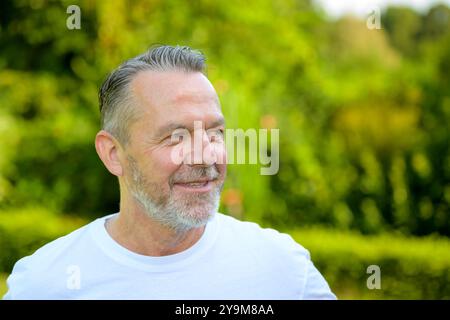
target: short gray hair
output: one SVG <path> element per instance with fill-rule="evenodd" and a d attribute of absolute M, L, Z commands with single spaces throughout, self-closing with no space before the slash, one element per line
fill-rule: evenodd
<path fill-rule="evenodd" d="M 205 56 L 200 52 L 189 47 L 185 46 L 177 46 L 160 45 L 152 47 L 144 53 L 128 60 L 121 64 L 118 68 L 111 72 L 103 83 L 99 91 L 99 102 L 101 117 L 101 127 L 110 133 L 123 144 L 126 145 L 130 139 L 128 128 L 132 121 L 136 120 L 137 116 L 135 108 L 133 108 L 134 100 L 130 91 L 129 85 L 136 75 L 141 71 L 149 70 L 156 71 L 170 71 L 201 72 L 206 74 Z"/>

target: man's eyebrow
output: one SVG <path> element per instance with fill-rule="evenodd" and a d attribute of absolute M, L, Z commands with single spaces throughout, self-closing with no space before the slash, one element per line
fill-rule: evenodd
<path fill-rule="evenodd" d="M 179 123 L 170 123 L 160 128 L 157 132 L 156 137 L 161 137 L 178 129 L 180 129 L 193 130 L 194 126 L 194 123 L 190 124 L 192 125 L 186 126 L 185 124 Z M 225 120 L 224 117 L 221 117 L 216 120 L 212 122 L 211 123 L 208 127 L 212 128 L 220 126 L 225 124 Z"/>
<path fill-rule="evenodd" d="M 225 120 L 223 116 L 220 117 L 220 118 L 212 122 L 209 127 L 212 128 L 223 125 L 225 125 Z"/>
<path fill-rule="evenodd" d="M 156 137 L 160 137 L 164 136 L 169 133 L 172 133 L 174 130 L 179 129 L 185 129 L 189 130 L 184 124 L 178 123 L 170 123 L 162 127 L 157 131 L 156 136 Z"/>

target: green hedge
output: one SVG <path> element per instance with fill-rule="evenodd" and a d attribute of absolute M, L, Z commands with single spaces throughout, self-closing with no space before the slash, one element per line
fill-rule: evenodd
<path fill-rule="evenodd" d="M 364 236 L 354 233 L 312 228 L 313 229 L 296 230 L 289 232 L 295 239 L 310 251 L 312 259 L 317 267 L 323 274 L 338 297 L 342 299 L 450 299 L 450 241 L 446 238 L 432 237 L 414 238 L 388 234 L 376 236 Z M 366 272 L 369 265 L 379 265 L 381 272 L 381 289 L 367 289 L 367 280 L 370 275 Z"/>
<path fill-rule="evenodd" d="M 332 289 L 340 299 L 450 299 L 450 240 L 436 237 L 414 238 L 387 234 L 376 236 L 365 236 L 355 233 L 317 228 L 286 231 L 311 252 L 312 259 L 329 283 Z M 22 257 L 30 254 L 44 244 L 77 228 L 87 222 L 83 220 L 55 214 L 42 209 L 24 209 L 11 211 L 0 211 L 0 276 L 0 291 L 5 289 L 4 283 L 6 274 L 10 273 L 14 263 Z M 370 275 L 366 272 L 368 265 L 378 265 L 381 270 L 381 289 L 369 290 L 365 284 Z"/>
<path fill-rule="evenodd" d="M 56 214 L 44 209 L 28 208 L 18 210 L 0 211 L 0 272 L 10 273 L 15 262 L 21 258 L 32 253 L 44 244 L 70 232 L 83 225 L 85 221 L 75 218 Z"/>
<path fill-rule="evenodd" d="M 7 291 L 7 286 L 6 282 L 8 274 L 0 273 L 0 300 Z"/>

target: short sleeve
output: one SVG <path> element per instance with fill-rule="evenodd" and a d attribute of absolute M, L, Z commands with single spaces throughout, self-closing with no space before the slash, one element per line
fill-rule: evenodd
<path fill-rule="evenodd" d="M 20 293 L 26 291 L 25 285 L 27 282 L 25 278 L 27 274 L 28 266 L 28 258 L 30 257 L 25 257 L 16 262 L 12 272 L 7 279 L 7 285 L 8 289 L 7 293 L 3 296 L 3 300 L 7 300 L 20 299 Z"/>
<path fill-rule="evenodd" d="M 337 298 L 333 293 L 330 288 L 326 281 L 314 265 L 312 261 L 308 259 L 306 270 L 306 275 L 305 286 L 303 292 L 303 300 L 336 300 Z"/>

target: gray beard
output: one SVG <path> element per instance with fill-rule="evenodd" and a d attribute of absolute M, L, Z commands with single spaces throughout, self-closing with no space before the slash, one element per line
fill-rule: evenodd
<path fill-rule="evenodd" d="M 149 217 L 165 227 L 178 232 L 182 232 L 203 226 L 212 218 L 217 211 L 219 207 L 220 194 L 216 193 L 212 195 L 210 201 L 200 201 L 204 203 L 194 206 L 189 206 L 188 201 L 175 201 L 169 200 L 169 202 L 165 204 L 157 204 L 146 194 L 141 190 L 132 192 L 133 197 L 139 202 L 144 209 L 144 211 Z"/>
<path fill-rule="evenodd" d="M 168 195 L 160 195 L 156 198 L 151 196 L 150 191 L 155 195 L 159 193 L 161 189 L 158 184 L 147 182 L 139 169 L 135 160 L 129 159 L 133 182 L 129 186 L 130 193 L 134 198 L 142 207 L 144 211 L 150 218 L 163 226 L 168 228 L 177 232 L 184 232 L 191 229 L 204 226 L 215 214 L 218 210 L 220 201 L 220 195 L 223 185 L 217 187 L 208 193 L 186 195 L 181 198 L 175 198 L 172 192 Z M 211 178 L 217 175 L 217 170 L 212 167 L 207 168 L 198 168 L 195 170 L 201 170 L 203 176 L 207 176 Z"/>

